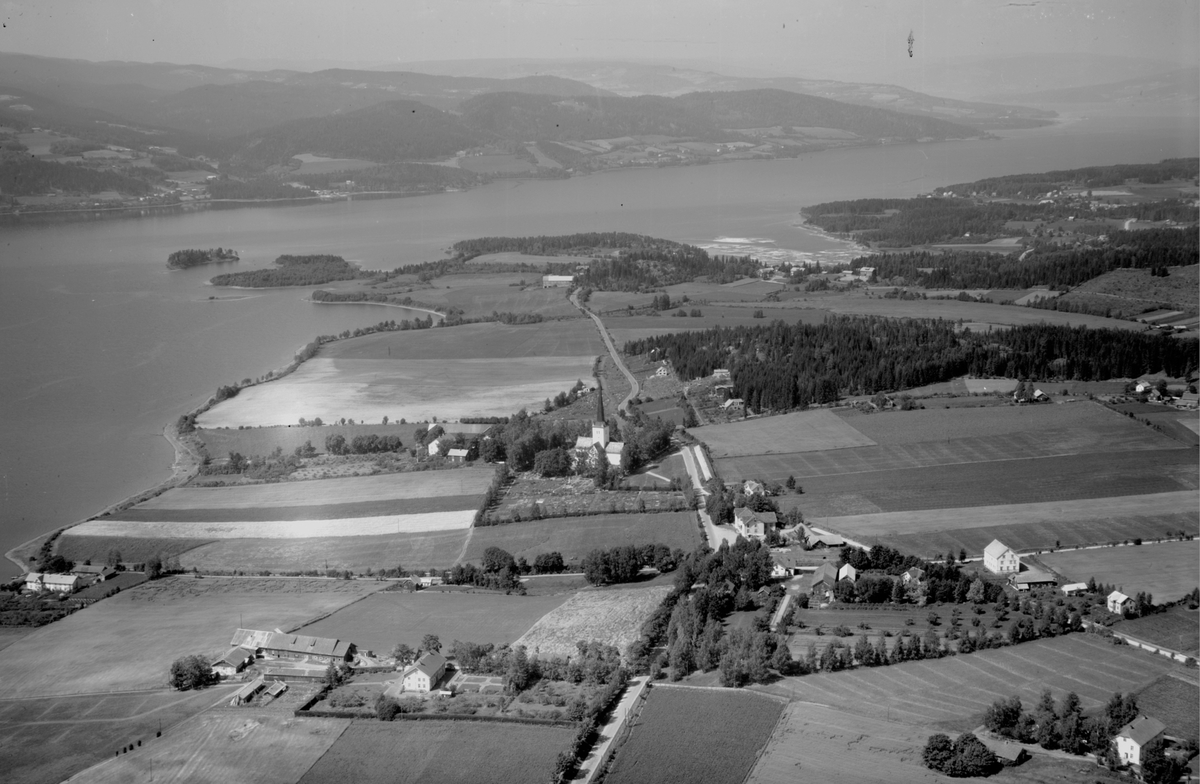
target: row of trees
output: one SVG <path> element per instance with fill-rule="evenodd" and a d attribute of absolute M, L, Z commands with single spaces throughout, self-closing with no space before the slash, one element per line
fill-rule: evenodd
<path fill-rule="evenodd" d="M 358 435 L 348 441 L 342 434 L 334 434 L 326 437 L 325 442 L 325 449 L 327 453 L 335 455 L 360 454 L 368 454 L 399 451 L 403 446 L 401 439 L 394 435 L 378 435 L 374 434 Z"/>
<path fill-rule="evenodd" d="M 763 326 L 723 328 L 658 336 L 627 342 L 625 353 L 637 355 L 657 350 L 685 380 L 709 376 L 715 367 L 729 367 L 737 394 L 754 410 L 783 410 L 831 402 L 846 394 L 865 394 L 920 386 L 970 374 L 983 377 L 1098 379 L 1139 376 L 1152 371 L 1180 377 L 1195 371 L 1200 363 L 1200 341 L 1180 340 L 1161 334 L 1040 324 L 1018 326 L 998 333 L 957 332 L 953 323 L 939 320 L 893 320 L 880 317 L 835 316 L 818 325 L 775 323 Z"/>
<path fill-rule="evenodd" d="M 604 585 L 636 581 L 641 568 L 652 567 L 663 573 L 674 571 L 685 555 L 681 549 L 672 550 L 666 545 L 659 542 L 640 546 L 632 545 L 615 546 L 609 549 L 593 549 L 583 559 L 582 566 L 585 577 L 591 585 Z"/>

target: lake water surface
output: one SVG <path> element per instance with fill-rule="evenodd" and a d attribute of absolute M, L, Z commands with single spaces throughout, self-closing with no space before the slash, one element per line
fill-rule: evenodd
<path fill-rule="evenodd" d="M 911 196 L 941 186 L 999 175 L 1197 155 L 1196 118 L 1118 119 L 1072 121 L 1056 128 L 1006 133 L 1004 139 L 828 151 L 797 159 L 616 172 L 562 181 L 504 181 L 471 191 L 402 199 L 230 210 L 59 224 L 0 225 L 0 402 L 0 552 L 47 530 L 83 517 L 168 477 L 173 453 L 161 434 L 163 425 L 204 401 L 217 387 L 285 365 L 299 347 L 317 335 L 409 316 L 404 311 L 356 305 L 315 305 L 304 301 L 309 289 L 250 292 L 242 299 L 208 300 L 234 293 L 205 285 L 220 270 L 265 267 L 280 253 L 334 253 L 376 269 L 439 258 L 454 241 L 473 237 L 618 230 L 708 245 L 718 238 L 757 239 L 755 246 L 788 250 L 810 257 L 845 258 L 846 246 L 798 227 L 798 209 L 815 202 L 873 196 Z M 164 260 L 174 249 L 236 247 L 243 260 L 236 265 L 167 272 Z"/>

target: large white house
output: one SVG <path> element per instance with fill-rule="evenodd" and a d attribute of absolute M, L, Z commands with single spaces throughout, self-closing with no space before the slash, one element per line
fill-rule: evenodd
<path fill-rule="evenodd" d="M 438 653 L 427 652 L 405 671 L 402 677 L 403 688 L 405 692 L 428 693 L 433 689 L 445 673 L 447 658 Z"/>
<path fill-rule="evenodd" d="M 1165 730 L 1165 725 L 1159 720 L 1142 715 L 1122 728 L 1113 741 L 1116 746 L 1118 758 L 1125 764 L 1140 765 L 1142 752 L 1145 746 L 1155 739 L 1162 735 Z"/>
<path fill-rule="evenodd" d="M 71 575 L 30 572 L 25 576 L 25 589 L 33 591 L 40 591 L 47 590 L 62 593 L 71 593 L 79 587 L 80 579 L 78 575 Z"/>
<path fill-rule="evenodd" d="M 597 384 L 597 407 L 591 437 L 581 436 L 577 438 L 574 453 L 574 459 L 577 465 L 592 465 L 602 455 L 610 466 L 619 466 L 621 461 L 621 454 L 624 446 L 623 442 L 611 441 L 608 426 L 605 419 L 603 401 L 603 389 Z"/>
<path fill-rule="evenodd" d="M 772 511 L 756 512 L 747 507 L 739 507 L 734 510 L 733 528 L 741 535 L 748 539 L 755 539 L 760 540 L 765 539 L 769 529 L 774 529 L 777 525 L 777 515 Z"/>
<path fill-rule="evenodd" d="M 984 549 L 984 565 L 990 571 L 997 574 L 1012 574 L 1020 571 L 1020 562 L 1016 553 L 1011 549 L 998 540 L 994 540 Z"/>

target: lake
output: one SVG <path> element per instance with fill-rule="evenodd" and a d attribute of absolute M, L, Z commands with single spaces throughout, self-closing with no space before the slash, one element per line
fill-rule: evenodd
<path fill-rule="evenodd" d="M 316 305 L 303 301 L 311 289 L 234 292 L 210 288 L 205 282 L 220 271 L 265 267 L 280 253 L 334 253 L 374 269 L 436 259 L 455 241 L 472 237 L 618 230 L 642 233 L 709 246 L 775 248 L 817 258 L 845 258 L 846 245 L 799 228 L 798 210 L 807 204 L 836 199 L 916 195 L 936 187 L 1006 174 L 1197 155 L 1196 118 L 1073 118 L 1054 128 L 1003 133 L 1003 140 L 874 147 L 816 153 L 798 159 L 621 171 L 568 180 L 499 182 L 471 191 L 392 200 L 326 203 L 282 208 L 250 208 L 66 223 L 0 225 L 0 397 L 6 409 L 0 420 L 0 550 L 6 550 L 44 531 L 85 517 L 169 476 L 173 452 L 160 434 L 164 425 L 212 395 L 216 387 L 281 367 L 313 336 L 408 316 L 403 311 L 358 305 Z M 164 261 L 174 249 L 234 247 L 242 262 L 168 272 Z"/>

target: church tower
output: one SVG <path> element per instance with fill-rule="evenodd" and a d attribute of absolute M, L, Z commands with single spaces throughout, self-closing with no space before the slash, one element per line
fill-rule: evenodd
<path fill-rule="evenodd" d="M 603 390 L 597 378 L 597 406 L 595 418 L 592 429 L 592 441 L 593 445 L 603 448 L 609 443 L 609 435 L 608 426 L 605 419 L 603 401 Z"/>

